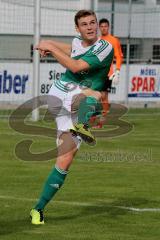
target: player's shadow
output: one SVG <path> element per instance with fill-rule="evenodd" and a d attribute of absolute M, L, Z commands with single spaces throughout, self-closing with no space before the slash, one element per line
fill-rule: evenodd
<path fill-rule="evenodd" d="M 117 218 L 118 220 L 118 216 L 127 215 L 130 211 L 131 210 L 125 208 L 127 207 L 142 208 L 148 208 L 151 206 L 155 207 L 160 205 L 159 201 L 151 201 L 147 199 L 143 198 L 121 198 L 111 203 L 106 203 L 106 202 L 102 200 L 92 204 L 89 206 L 83 206 L 73 205 L 72 207 L 72 211 L 69 211 L 71 210 L 70 206 L 71 205 L 66 205 L 65 210 L 65 215 L 61 214 L 60 217 L 57 212 L 57 206 L 58 208 L 62 207 L 60 205 L 56 206 L 56 215 L 54 215 L 54 206 L 53 209 L 53 213 L 52 217 L 49 213 L 47 217 L 47 210 L 46 213 L 46 219 L 45 217 L 46 223 L 53 225 L 51 224 L 53 224 L 57 226 L 61 226 L 61 224 L 76 220 L 77 221 L 87 217 L 88 216 L 91 222 L 92 217 L 98 221 L 98 217 L 104 217 L 112 220 Z M 6 235 L 18 234 L 33 231 L 35 228 L 35 226 L 31 225 L 30 220 L 27 215 L 25 212 L 25 218 L 19 217 L 19 219 L 14 220 L 14 218 L 6 219 L 0 221 L 0 238 Z M 69 209 L 67 209 L 68 207 L 66 206 L 69 206 Z"/>
<path fill-rule="evenodd" d="M 153 205 L 153 209 L 155 205 L 159 207 L 160 203 L 160 202 L 156 201 L 151 201 L 147 199 L 143 198 L 121 198 L 111 203 L 107 203 L 104 201 L 97 201 L 97 203 L 90 206 L 74 206 L 73 208 L 73 212 L 76 207 L 77 214 L 72 214 L 70 215 L 68 214 L 64 216 L 55 216 L 51 217 L 51 215 L 48 219 L 48 221 L 53 221 L 57 223 L 58 225 L 58 222 L 61 223 L 64 221 L 70 220 L 74 219 L 85 218 L 88 216 L 98 217 L 98 216 L 102 215 L 108 218 L 109 219 L 115 219 L 122 215 L 127 215 L 127 214 L 132 211 L 128 208 L 148 208 Z"/>
<path fill-rule="evenodd" d="M 97 207 L 95 212 L 95 207 L 88 207 L 83 210 L 85 214 L 89 214 L 96 215 L 96 214 L 101 215 L 99 214 L 105 215 L 109 218 L 115 218 L 120 216 L 121 215 L 125 215 L 132 210 L 128 209 L 131 208 L 147 208 L 152 205 L 154 206 L 159 204 L 159 202 L 155 201 L 151 201 L 147 199 L 143 198 L 120 198 L 115 201 L 111 203 L 106 203 L 105 201 L 101 201 L 99 202 L 101 206 Z"/>

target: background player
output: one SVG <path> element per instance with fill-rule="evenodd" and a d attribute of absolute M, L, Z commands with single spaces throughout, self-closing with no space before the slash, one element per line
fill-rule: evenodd
<path fill-rule="evenodd" d="M 123 60 L 123 55 L 120 42 L 118 38 L 114 36 L 109 33 L 110 28 L 110 24 L 108 20 L 109 19 L 103 18 L 99 20 L 99 29 L 101 34 L 99 38 L 107 41 L 112 44 L 114 51 L 115 68 L 114 65 L 114 64 L 111 65 L 106 84 L 107 92 L 111 92 L 111 88 L 112 84 L 114 86 L 118 85 L 120 76 L 120 70 Z M 109 108 L 108 95 L 108 93 L 106 93 L 102 101 L 104 111 L 103 112 L 104 117 L 106 115 Z M 101 119 L 95 127 L 97 128 L 101 128 L 102 126 L 102 122 Z"/>
<path fill-rule="evenodd" d="M 114 70 L 113 62 L 110 68 L 110 70 L 108 76 L 111 81 L 112 79 L 112 84 L 115 85 L 117 85 L 119 82 L 120 70 L 123 60 L 123 55 L 120 42 L 118 38 L 114 36 L 109 33 L 110 24 L 108 20 L 109 19 L 104 18 L 99 20 L 99 27 L 101 35 L 100 38 L 107 41 L 112 44 L 112 45 L 114 49 L 114 57 L 116 65 L 116 67 Z"/>

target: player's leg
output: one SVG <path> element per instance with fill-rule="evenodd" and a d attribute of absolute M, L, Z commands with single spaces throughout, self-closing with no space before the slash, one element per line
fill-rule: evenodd
<path fill-rule="evenodd" d="M 83 90 L 81 94 L 77 95 L 74 99 L 72 104 L 72 108 L 75 109 L 75 105 L 77 107 L 78 111 L 78 121 L 71 130 L 73 133 L 77 134 L 82 137 L 83 140 L 91 144 L 95 144 L 95 139 L 93 135 L 90 131 L 89 129 L 90 125 L 90 118 L 93 116 L 101 113 L 102 107 L 100 100 L 101 98 L 101 93 L 97 91 L 95 91 L 91 89 L 85 89 L 87 90 Z"/>
<path fill-rule="evenodd" d="M 101 97 L 102 110 L 101 114 L 98 116 L 93 116 L 90 121 L 92 125 L 92 128 L 98 129 L 102 128 L 106 119 L 106 116 L 109 111 L 109 104 L 108 97 L 108 93 L 107 91 L 103 91 L 102 93 L 101 91 L 102 99 Z"/>
<path fill-rule="evenodd" d="M 50 111 L 52 115 L 55 119 L 56 121 L 58 134 L 57 135 L 57 155 L 56 162 L 55 166 L 50 173 L 45 183 L 40 197 L 38 201 L 34 207 L 31 212 L 32 222 L 32 224 L 38 224 L 36 225 L 43 224 L 44 222 L 43 215 L 43 211 L 45 207 L 54 196 L 61 187 L 63 184 L 67 175 L 69 166 L 72 162 L 73 158 L 76 153 L 78 148 L 79 148 L 81 141 L 82 140 L 77 137 L 73 136 L 70 132 L 67 132 L 69 128 L 73 125 L 71 115 L 61 104 L 61 100 L 63 103 L 63 94 L 61 99 L 61 93 L 60 91 L 59 97 L 51 96 L 48 97 L 48 106 Z M 56 93 L 57 93 L 58 89 L 55 89 Z"/>
<path fill-rule="evenodd" d="M 102 113 L 99 119 L 98 120 L 96 116 L 95 116 L 91 118 L 92 125 L 93 124 L 94 124 L 93 128 L 102 128 L 104 122 L 106 118 L 106 116 L 109 111 L 110 106 L 109 99 L 109 94 L 111 91 L 112 84 L 112 80 L 109 79 L 109 77 L 107 77 L 105 83 L 103 90 L 102 92 L 101 90 L 101 97 L 102 109 L 103 107 Z M 112 72 L 113 74 L 113 71 L 109 71 Z"/>
<path fill-rule="evenodd" d="M 93 89 L 87 89 L 82 92 L 86 97 L 85 99 L 80 102 L 78 114 L 78 123 L 82 123 L 89 126 L 90 128 L 90 118 L 95 115 L 100 114 L 102 110 L 102 106 L 101 102 L 102 96 L 101 92 L 92 90 Z"/>
<path fill-rule="evenodd" d="M 54 168 L 51 171 L 45 183 L 40 197 L 38 201 L 34 207 L 31 211 L 32 224 L 41 225 L 39 224 L 44 224 L 44 222 L 43 211 L 46 206 L 54 197 L 58 190 L 60 189 L 64 182 L 68 172 L 68 170 L 79 147 L 79 139 L 68 132 L 64 133 L 62 133 L 58 140 L 58 145 L 59 143 L 58 150 L 58 154 Z"/>

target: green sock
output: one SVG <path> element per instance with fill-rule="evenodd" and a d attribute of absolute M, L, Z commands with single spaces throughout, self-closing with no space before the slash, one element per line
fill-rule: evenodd
<path fill-rule="evenodd" d="M 44 208 L 47 204 L 53 197 L 60 188 L 64 182 L 65 178 L 67 174 L 67 171 L 62 170 L 55 166 L 55 167 L 52 171 L 48 177 L 48 178 L 44 186 L 42 193 L 38 202 L 35 206 L 34 208 L 38 210 L 40 209 L 44 209 Z"/>
<path fill-rule="evenodd" d="M 100 113 L 102 109 L 102 105 L 96 98 L 92 97 L 87 97 L 81 101 L 79 106 L 78 117 L 78 123 L 81 123 L 89 125 L 90 118 L 94 115 L 96 115 Z"/>

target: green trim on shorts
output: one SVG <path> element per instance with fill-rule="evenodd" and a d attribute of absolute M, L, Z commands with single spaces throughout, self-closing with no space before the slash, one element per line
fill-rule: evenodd
<path fill-rule="evenodd" d="M 61 84 L 60 80 L 58 80 L 56 81 L 55 79 L 54 84 L 59 90 L 60 90 L 67 93 L 69 89 L 65 86 L 62 84 Z"/>

